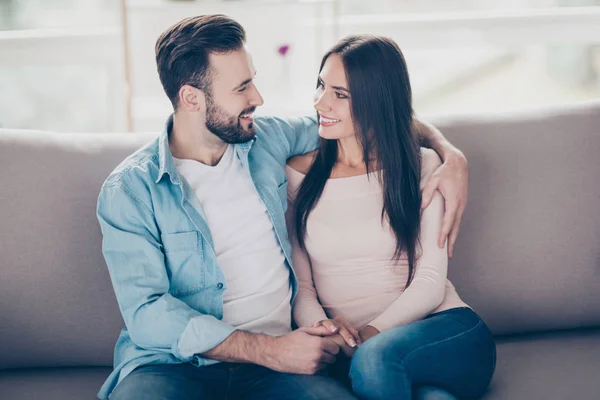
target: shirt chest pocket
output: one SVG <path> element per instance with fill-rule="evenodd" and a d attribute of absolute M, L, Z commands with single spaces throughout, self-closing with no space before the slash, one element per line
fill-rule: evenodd
<path fill-rule="evenodd" d="M 202 241 L 200 233 L 196 231 L 167 234 L 161 235 L 170 287 L 169 293 L 176 297 L 182 297 L 192 295 L 202 290 L 205 285 L 205 274 L 204 257 L 202 247 Z"/>

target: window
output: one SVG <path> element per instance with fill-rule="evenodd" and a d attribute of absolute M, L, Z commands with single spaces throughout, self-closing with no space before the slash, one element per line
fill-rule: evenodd
<path fill-rule="evenodd" d="M 257 111 L 263 114 L 293 115 L 313 113 L 312 100 L 319 63 L 324 52 L 342 36 L 358 33 L 384 34 L 395 39 L 405 53 L 413 87 L 415 110 L 420 114 L 498 112 L 600 98 L 600 0 L 285 0 L 4 0 L 0 2 L 0 127 L 74 131 L 157 131 L 172 108 L 159 83 L 154 60 L 154 44 L 160 33 L 173 23 L 192 15 L 224 13 L 238 20 L 247 30 L 249 47 L 258 71 L 256 82 L 265 99 L 265 105 Z M 124 32 L 127 32 L 127 64 L 125 58 Z M 281 46 L 290 46 L 285 55 L 278 51 Z M 127 106 L 130 102 L 132 111 L 129 125 Z M 122 6 L 127 16 L 122 18 Z"/>
<path fill-rule="evenodd" d="M 117 0 L 30 0 L 26 1 L 0 0 L 0 94 L 0 127 L 68 131 L 104 132 L 124 129 L 124 87 L 119 6 Z"/>

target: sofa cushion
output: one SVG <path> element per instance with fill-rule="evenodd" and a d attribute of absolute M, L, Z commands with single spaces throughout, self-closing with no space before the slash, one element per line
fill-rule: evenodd
<path fill-rule="evenodd" d="M 492 115 L 434 121 L 447 138 L 466 154 L 470 169 L 469 198 L 454 256 L 449 265 L 449 276 L 460 296 L 484 318 L 494 333 L 499 334 L 593 326 L 600 326 L 600 192 L 600 102 L 592 102 L 571 108 L 497 116 Z"/>
<path fill-rule="evenodd" d="M 497 348 L 497 362 L 496 371 L 487 393 L 481 400 L 505 400 L 528 399 L 560 400 L 571 399 L 596 399 L 600 393 L 600 380 L 597 375 L 600 370 L 600 329 L 537 334 L 521 335 L 498 339 Z"/>
<path fill-rule="evenodd" d="M 20 400 L 45 400 L 50 399 L 73 400 L 90 400 L 97 399 L 97 392 L 111 371 L 111 368 L 103 367 L 91 367 L 87 368 L 58 368 L 11 370 L 0 371 L 0 392 L 3 399 Z"/>
<path fill-rule="evenodd" d="M 439 127 L 468 157 L 470 165 L 470 199 L 449 274 L 460 295 L 480 313 L 496 334 L 600 325 L 600 184 L 600 164 L 595 160 L 600 151 L 600 101 L 572 109 L 512 116 L 486 116 L 437 121 Z M 73 134 L 0 130 L 0 368 L 59 366 L 110 366 L 117 336 L 123 325 L 101 251 L 101 234 L 95 215 L 97 197 L 104 179 L 129 154 L 153 138 L 156 134 Z"/>
<path fill-rule="evenodd" d="M 155 136 L 136 134 L 59 134 L 47 132 L 3 131 L 0 135 L 0 368 L 38 366 L 112 366 L 115 343 L 123 324 L 101 251 L 101 233 L 95 214 L 97 198 L 102 184 L 111 171 L 128 155 Z"/>
<path fill-rule="evenodd" d="M 497 363 L 496 372 L 488 391 L 482 400 L 542 399 L 547 400 L 582 399 L 595 399 L 600 391 L 600 382 L 597 378 L 597 373 L 600 369 L 600 330 L 580 330 L 580 331 L 522 335 L 499 339 L 497 347 Z M 110 372 L 111 368 L 50 368 L 46 369 L 0 370 L 0 392 L 4 398 L 15 400 L 57 399 L 94 399 L 97 391 Z"/>

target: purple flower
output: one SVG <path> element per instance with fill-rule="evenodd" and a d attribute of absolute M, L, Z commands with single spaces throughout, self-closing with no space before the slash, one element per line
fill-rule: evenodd
<path fill-rule="evenodd" d="M 281 56 L 285 56 L 289 50 L 291 45 L 285 44 L 278 47 L 278 52 Z"/>

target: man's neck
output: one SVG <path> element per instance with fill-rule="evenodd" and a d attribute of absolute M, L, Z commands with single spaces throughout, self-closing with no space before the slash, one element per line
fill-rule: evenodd
<path fill-rule="evenodd" d="M 169 137 L 169 146 L 173 156 L 180 159 L 189 159 L 200 162 L 206 165 L 214 166 L 220 161 L 227 148 L 227 144 L 210 132 L 206 127 L 204 121 L 194 120 L 189 116 L 176 114 L 173 118 L 173 125 Z"/>

